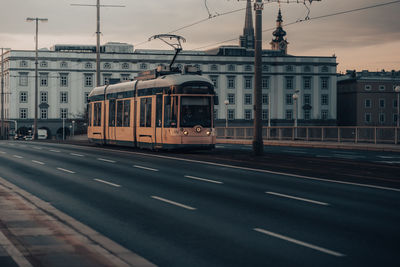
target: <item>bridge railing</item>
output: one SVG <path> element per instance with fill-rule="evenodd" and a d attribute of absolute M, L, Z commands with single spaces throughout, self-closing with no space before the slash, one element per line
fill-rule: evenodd
<path fill-rule="evenodd" d="M 398 144 L 400 140 L 400 128 L 388 126 L 305 126 L 301 126 L 297 127 L 289 126 L 274 126 L 270 127 L 263 127 L 263 139 L 267 140 L 318 141 L 323 142 L 327 141 L 332 142 L 344 142 L 384 144 Z M 224 139 L 253 139 L 253 127 L 216 127 L 217 138 Z"/>

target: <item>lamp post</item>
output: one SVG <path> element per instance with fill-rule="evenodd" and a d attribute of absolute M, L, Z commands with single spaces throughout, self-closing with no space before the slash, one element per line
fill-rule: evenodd
<path fill-rule="evenodd" d="M 297 102 L 299 95 L 298 96 L 299 90 L 296 90 L 294 94 L 293 93 L 292 97 L 294 101 L 294 137 L 297 138 Z"/>
<path fill-rule="evenodd" d="M 228 128 L 228 107 L 229 101 L 226 99 L 224 102 L 224 103 L 226 107 L 226 123 L 225 127 Z"/>
<path fill-rule="evenodd" d="M 75 125 L 75 121 L 73 119 L 72 124 L 72 136 L 74 136 L 74 130 L 75 126 L 73 125 Z"/>
<path fill-rule="evenodd" d="M 38 135 L 37 130 L 38 108 L 38 23 L 39 21 L 43 22 L 47 22 L 49 20 L 46 18 L 31 18 L 29 17 L 25 20 L 28 22 L 35 21 L 36 25 L 35 45 L 35 88 L 34 115 L 34 129 L 33 140 L 37 140 Z"/>
<path fill-rule="evenodd" d="M 395 87 L 395 91 L 397 94 L 397 128 L 399 128 L 400 122 L 400 85 L 399 85 Z"/>

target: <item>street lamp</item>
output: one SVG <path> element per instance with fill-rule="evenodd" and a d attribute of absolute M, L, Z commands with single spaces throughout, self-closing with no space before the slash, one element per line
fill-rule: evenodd
<path fill-rule="evenodd" d="M 394 90 L 397 94 L 397 128 L 399 128 L 400 122 L 400 85 L 397 85 Z"/>
<path fill-rule="evenodd" d="M 224 103 L 226 107 L 226 128 L 228 128 L 228 107 L 229 101 L 226 99 L 224 102 Z"/>
<path fill-rule="evenodd" d="M 298 96 L 299 90 L 296 90 L 294 94 L 293 93 L 292 97 L 294 101 L 294 129 L 295 133 L 294 135 L 296 139 L 297 137 L 297 102 L 299 95 Z"/>
<path fill-rule="evenodd" d="M 37 140 L 38 135 L 37 130 L 38 109 L 38 23 L 39 21 L 43 22 L 47 22 L 49 20 L 46 18 L 31 18 L 29 17 L 25 20 L 28 22 L 35 21 L 36 25 L 35 45 L 35 94 L 34 121 L 34 131 L 33 140 Z"/>

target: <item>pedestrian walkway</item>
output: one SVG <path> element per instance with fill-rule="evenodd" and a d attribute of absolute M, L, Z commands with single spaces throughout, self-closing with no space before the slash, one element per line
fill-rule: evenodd
<path fill-rule="evenodd" d="M 0 177 L 0 267 L 6 267 L 21 266 L 25 267 L 38 266 L 69 266 L 91 266 L 95 267 L 102 266 L 155 266 L 139 256 L 124 248 L 99 233 L 75 220 L 69 216 L 59 211 L 49 204 L 19 188 Z"/>
<path fill-rule="evenodd" d="M 321 148 L 336 149 L 363 150 L 379 151 L 396 152 L 400 152 L 400 145 L 392 144 L 383 144 L 363 143 L 341 142 L 329 142 L 307 141 L 302 141 L 298 140 L 294 141 L 288 140 L 264 140 L 264 145 L 275 146 L 305 147 Z M 221 139 L 217 138 L 217 143 L 224 144 L 245 144 L 249 145 L 253 143 L 251 139 Z"/>

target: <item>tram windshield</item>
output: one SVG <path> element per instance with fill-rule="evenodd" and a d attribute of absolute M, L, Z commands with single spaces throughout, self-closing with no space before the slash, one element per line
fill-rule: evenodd
<path fill-rule="evenodd" d="M 181 96 L 181 110 L 180 127 L 193 127 L 197 125 L 201 125 L 203 127 L 211 127 L 211 97 L 191 96 Z"/>

